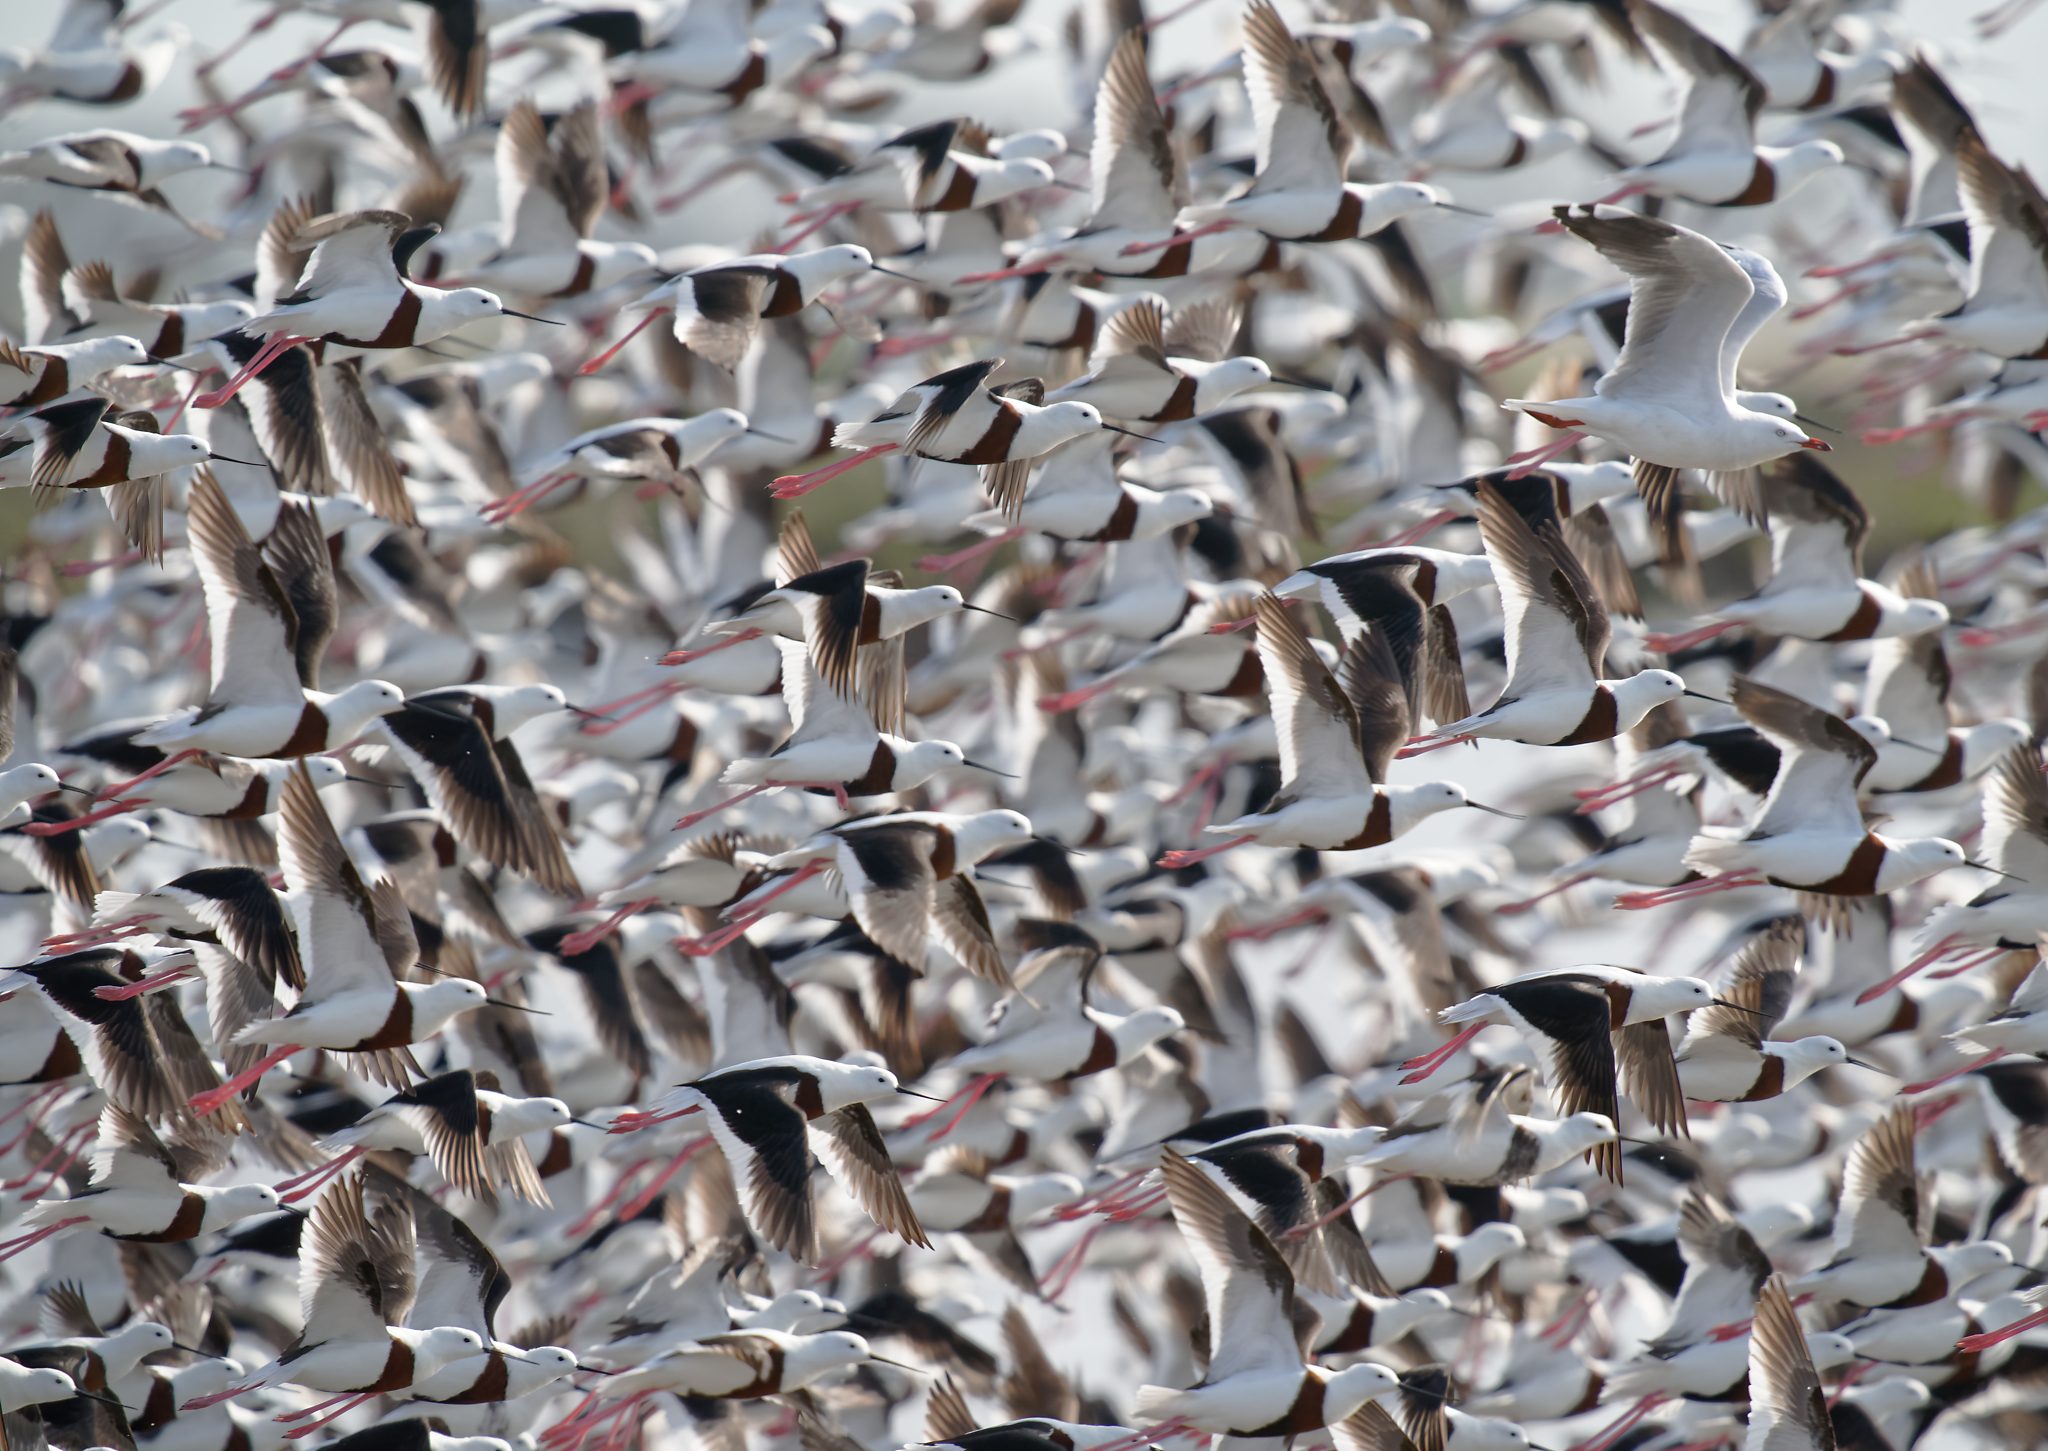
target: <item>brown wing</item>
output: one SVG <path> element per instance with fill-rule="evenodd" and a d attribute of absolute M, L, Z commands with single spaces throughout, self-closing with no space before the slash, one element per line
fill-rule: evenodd
<path fill-rule="evenodd" d="M 1660 1132 L 1689 1137 L 1686 1109 L 1667 1026 L 1662 1018 L 1625 1026 L 1614 1033 L 1614 1048 L 1623 1087 L 1648 1119 Z"/>
<path fill-rule="evenodd" d="M 1574 513 L 1562 522 L 1562 534 L 1572 553 L 1586 571 L 1600 600 L 1610 614 L 1641 621 L 1643 610 L 1635 580 L 1603 505 L 1596 504 Z"/>
<path fill-rule="evenodd" d="M 1010 987 L 1011 980 L 985 906 L 971 879 L 962 873 L 936 883 L 931 900 L 932 929 L 948 952 L 976 977 L 999 987 Z"/>
<path fill-rule="evenodd" d="M 1412 711 L 1393 652 L 1380 628 L 1370 626 L 1354 638 L 1339 662 L 1338 676 L 1343 692 L 1353 706 L 1358 743 L 1372 782 L 1384 783 L 1395 755 L 1413 731 Z"/>
<path fill-rule="evenodd" d="M 792 580 L 818 572 L 824 567 L 801 509 L 795 509 L 784 519 L 778 535 L 777 586 L 786 585 Z"/>
<path fill-rule="evenodd" d="M 813 1128 L 819 1132 L 819 1157 L 871 1219 L 908 1243 L 927 1249 L 932 1246 L 916 1215 L 875 1121 L 866 1105 L 856 1104 L 813 1121 Z"/>
<path fill-rule="evenodd" d="M 363 391 L 360 359 L 347 359 L 319 370 L 321 397 L 335 454 L 356 495 L 378 516 L 408 528 L 417 526 L 417 516 L 406 490 L 403 472 Z"/>
<path fill-rule="evenodd" d="M 1781 1276 L 1773 1275 L 1766 1283 L 1757 1301 L 1749 1349 L 1749 1410 L 1748 1446 L 1768 1451 L 1835 1451 L 1837 1442 L 1829 1406 L 1803 1330 Z"/>
<path fill-rule="evenodd" d="M 1711 1006 L 1694 1013 L 1688 1021 L 1688 1033 L 1724 1035 L 1755 1049 L 1772 1035 L 1788 1009 L 1798 973 L 1798 960 L 1804 945 L 1804 925 L 1799 919 L 1776 922 L 1769 930 L 1745 944 L 1730 967 L 1727 986 L 1719 995 L 1738 1007 Z"/>

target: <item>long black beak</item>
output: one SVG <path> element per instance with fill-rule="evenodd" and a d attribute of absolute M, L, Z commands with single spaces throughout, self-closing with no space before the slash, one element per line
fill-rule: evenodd
<path fill-rule="evenodd" d="M 211 1358 L 210 1353 L 200 1348 L 173 1341 L 171 1347 L 191 1354 Z"/>
<path fill-rule="evenodd" d="M 1888 1077 L 1895 1077 L 1886 1070 L 1865 1060 L 1851 1056 L 1845 1058 L 1845 1062 L 1849 1065 Z"/>
<path fill-rule="evenodd" d="M 1732 707 L 1732 702 L 1697 691 L 1687 689 L 1682 692 L 1685 697 L 1700 699 L 1714 704 Z"/>
<path fill-rule="evenodd" d="M 503 315 L 549 325 L 563 326 L 567 324 L 559 320 L 551 319 L 518 311 L 510 308 L 502 308 Z"/>
<path fill-rule="evenodd" d="M 487 996 L 485 1000 L 487 1004 L 540 1016 L 553 1016 L 551 1012 L 526 1005 L 513 1003 L 507 1000 Z"/>
<path fill-rule="evenodd" d="M 922 280 L 911 275 L 879 264 L 871 264 L 871 270 L 888 275 L 918 286 L 923 287 L 927 285 Z"/>
<path fill-rule="evenodd" d="M 1032 840 L 1042 845 L 1055 849 L 1068 856 L 1080 856 L 1082 852 L 1050 837 L 1034 834 Z"/>
<path fill-rule="evenodd" d="M 1792 415 L 1793 420 L 1808 428 L 1839 435 L 1842 430 L 1822 423 L 1803 413 L 1796 412 Z"/>
<path fill-rule="evenodd" d="M 868 1359 L 879 1365 L 891 1365 L 900 1371 L 908 1371 L 913 1375 L 929 1375 L 933 1372 L 919 1365 L 903 1365 L 903 1361 L 891 1361 L 887 1355 L 868 1355 Z"/>
<path fill-rule="evenodd" d="M 1940 756 L 1946 754 L 1945 749 L 1940 749 L 1899 737 L 1893 736 L 1890 741 L 1895 744 L 1931 755 Z"/>
<path fill-rule="evenodd" d="M 602 1131 L 609 1132 L 607 1127 L 579 1117 L 572 1117 L 569 1122 L 577 1125 Z"/>
<path fill-rule="evenodd" d="M 945 1103 L 950 1101 L 948 1099 L 899 1086 L 896 1091 L 899 1094 L 927 1100 L 937 1103 Z"/>
<path fill-rule="evenodd" d="M 1331 391 L 1328 385 L 1316 381 L 1275 374 L 1269 379 L 1272 383 L 1310 391 L 1325 392 Z"/>
<path fill-rule="evenodd" d="M 1445 201 L 1439 201 L 1435 203 L 1437 209 L 1445 210 L 1472 217 L 1489 221 L 1494 220 L 1491 214 Z"/>
<path fill-rule="evenodd" d="M 186 365 L 156 356 L 150 355 L 146 361 L 156 366 L 187 372 L 197 371 Z"/>
<path fill-rule="evenodd" d="M 270 467 L 265 463 L 256 463 L 221 454 L 217 452 L 209 451 L 209 460 L 232 462 L 239 465 L 258 468 Z"/>
<path fill-rule="evenodd" d="M 1509 819 L 1520 820 L 1525 820 L 1526 816 L 1520 813 L 1516 813 L 1467 799 L 1465 806 Z"/>
<path fill-rule="evenodd" d="M 962 602 L 962 609 L 991 616 L 1015 624 L 1020 624 L 1024 622 L 1016 618 L 995 610 L 969 603 Z"/>
<path fill-rule="evenodd" d="M 1717 1006 L 1760 1017 L 1765 1017 L 1769 1015 L 1749 1007 L 1717 996 L 1711 1000 Z"/>
<path fill-rule="evenodd" d="M 359 784 L 363 784 L 386 789 L 393 789 L 392 784 L 372 778 L 349 774 L 344 776 L 343 780 Z"/>
<path fill-rule="evenodd" d="M 70 792 L 91 798 L 96 794 L 91 790 L 66 783 L 60 782 L 52 789 L 59 791 Z"/>
<path fill-rule="evenodd" d="M 610 715 L 572 704 L 568 704 L 566 708 L 581 717 L 589 720 L 608 721 L 614 718 Z"/>
<path fill-rule="evenodd" d="M 1021 780 L 1020 776 L 968 759 L 963 759 L 962 765 L 1012 780 Z"/>
<path fill-rule="evenodd" d="M 1148 435 L 1104 421 L 1101 426 L 1105 429 L 1120 434 L 1149 442 L 1158 442 L 1157 436 Z"/>
<path fill-rule="evenodd" d="M 2027 879 L 1991 866 L 1982 862 L 1974 860 L 1967 860 L 1966 864 L 1971 867 L 2010 880 L 2023 881 Z"/>
<path fill-rule="evenodd" d="M 788 445 L 795 445 L 797 440 L 754 427 L 750 425 L 745 431 L 748 434 L 761 437 Z"/>

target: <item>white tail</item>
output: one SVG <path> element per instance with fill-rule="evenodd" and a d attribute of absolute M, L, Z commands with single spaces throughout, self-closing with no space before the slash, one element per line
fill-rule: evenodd
<path fill-rule="evenodd" d="M 1441 1010 L 1438 1015 L 1439 1022 L 1449 1024 L 1463 1024 L 1491 1019 L 1498 1007 L 1500 1002 L 1490 994 L 1482 993 L 1466 1001 Z"/>
<path fill-rule="evenodd" d="M 1154 1421 L 1168 1419 L 1178 1414 L 1186 1393 L 1172 1388 L 1149 1384 L 1138 1387 L 1133 1400 L 1133 1413 L 1135 1417 Z"/>

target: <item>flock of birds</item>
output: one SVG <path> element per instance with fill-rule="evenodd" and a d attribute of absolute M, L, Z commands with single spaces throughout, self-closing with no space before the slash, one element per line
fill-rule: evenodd
<path fill-rule="evenodd" d="M 20 208 L 22 334 L 0 340 L 0 486 L 33 490 L 0 581 L 0 1382 L 0 1446 L 131 1451 L 656 1451 L 695 1439 L 727 1451 L 1135 1451 L 1228 1438 L 1317 1451 L 1865 1451 L 2048 1444 L 2048 559 L 2048 450 L 2048 196 L 1982 129 L 1959 77 L 2033 7 L 2004 0 L 1956 57 L 1856 0 L 1768 2 L 1725 45 L 1658 0 L 1321 0 L 1316 15 L 1109 0 L 1045 35 L 993 0 L 275 0 L 212 56 L 121 0 L 69 0 L 47 45 L 0 50 L 0 118 L 47 138 L 0 154 L 0 193 Z M 199 89 L 175 139 L 53 120 L 142 104 L 173 71 Z M 1595 202 L 1465 205 L 1541 165 L 1602 176 Z M 891 117 L 970 81 L 1040 129 Z M 250 82 L 241 44 L 292 17 L 319 23 L 319 45 Z M 1871 483 L 1897 511 L 1882 580 L 1865 575 Z M 1805 397 L 1741 386 L 1756 337 Z"/>

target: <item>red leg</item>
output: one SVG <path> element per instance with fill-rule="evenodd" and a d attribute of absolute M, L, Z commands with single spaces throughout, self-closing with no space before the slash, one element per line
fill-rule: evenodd
<path fill-rule="evenodd" d="M 672 829 L 686 830 L 728 809 L 765 792 L 780 788 L 785 782 L 766 782 L 755 785 L 740 793 L 710 806 L 688 814 L 676 820 Z"/>
<path fill-rule="evenodd" d="M 1512 916 L 1526 912 L 1544 901 L 1557 896 L 1590 879 L 1593 873 L 1579 873 L 1568 876 L 1539 892 L 1523 899 L 1501 905 L 1495 909 L 1497 914 Z M 1581 807 L 1582 815 L 1587 808 Z"/>
<path fill-rule="evenodd" d="M 638 322 L 616 342 L 588 360 L 579 369 L 579 375 L 587 376 L 598 371 L 608 364 L 630 341 L 659 318 L 672 312 L 672 308 L 664 307 L 652 310 Z"/>
<path fill-rule="evenodd" d="M 98 800 L 108 800 L 126 796 L 133 788 L 150 780 L 186 761 L 203 756 L 205 752 L 195 747 L 174 751 L 162 760 L 139 775 L 119 784 L 102 789 L 98 794 Z"/>
<path fill-rule="evenodd" d="M 1010 528 L 954 553 L 928 555 L 918 560 L 918 569 L 929 573 L 947 574 L 980 560 L 1004 545 L 1028 534 L 1028 530 L 1021 528 Z"/>
<path fill-rule="evenodd" d="M 91 1222 L 87 1216 L 75 1216 L 66 1218 L 27 1234 L 0 1244 L 0 1263 L 71 1228 Z"/>
<path fill-rule="evenodd" d="M 1914 958 L 1902 969 L 1859 994 L 1856 1000 L 1857 1005 L 1864 1005 L 1898 987 L 1929 966 L 1949 955 L 1959 940 L 1958 934 L 1950 934 L 1937 941 L 1934 945 Z"/>
<path fill-rule="evenodd" d="M 195 397 L 194 404 L 201 409 L 218 408 L 240 391 L 243 386 L 266 370 L 277 358 L 294 346 L 312 340 L 306 337 L 282 333 L 271 335 L 247 365 L 221 388 Z"/>
<path fill-rule="evenodd" d="M 1934 1089 L 2007 1056 L 2011 1050 L 1995 1049 L 1969 1060 L 1950 1070 L 1930 1079 L 1904 1085 L 1900 1091 L 1905 1094 L 1916 1094 Z"/>
<path fill-rule="evenodd" d="M 1439 1048 L 1403 1063 L 1402 1068 L 1408 1071 L 1400 1082 L 1407 1084 L 1423 1081 L 1435 1073 L 1490 1024 L 1483 1021 L 1467 1025 Z"/>
<path fill-rule="evenodd" d="M 308 1421 L 285 1434 L 287 1440 L 297 1440 L 318 1430 L 358 1407 L 376 1398 L 379 1392 L 367 1392 L 347 1398 L 345 1402 L 330 1412 L 316 1419 Z"/>
<path fill-rule="evenodd" d="M 890 443 L 863 448 L 854 454 L 804 474 L 780 476 L 771 485 L 770 494 L 776 498 L 799 497 L 875 458 L 897 450 L 901 445 Z"/>
<path fill-rule="evenodd" d="M 1130 243 L 1121 249 L 1120 256 L 1135 256 L 1161 250 L 1205 236 L 1235 229 L 1241 224 L 1233 220 L 1220 219 L 1199 226 L 1189 231 L 1178 233 L 1155 241 Z"/>
<path fill-rule="evenodd" d="M 1177 869 L 1197 864 L 1246 844 L 1254 843 L 1257 839 L 1254 834 L 1243 834 L 1216 845 L 1199 849 L 1181 850 L 1171 850 L 1161 854 L 1157 864 L 1165 869 Z"/>
<path fill-rule="evenodd" d="M 1670 654 L 1692 648 L 1738 627 L 1738 621 L 1722 621 L 1677 633 L 1651 633 L 1645 636 L 1644 643 L 1646 647 L 1659 653 Z"/>
<path fill-rule="evenodd" d="M 902 1127 L 907 1130 L 919 1127 L 944 1112 L 950 1106 L 957 1104 L 957 1109 L 943 1125 L 929 1132 L 926 1137 L 931 1140 L 938 1140 L 950 1134 L 988 1091 L 1004 1077 L 999 1074 L 984 1074 L 975 1077 L 959 1091 L 944 1102 L 905 1121 Z"/>
<path fill-rule="evenodd" d="M 1587 436 L 1574 429 L 1567 429 L 1559 437 L 1540 447 L 1509 456 L 1504 462 L 1511 466 L 1508 478 L 1512 480 L 1523 478 L 1536 471 L 1544 464 L 1571 451 Z"/>
<path fill-rule="evenodd" d="M 662 657 L 660 664 L 672 666 L 687 664 L 721 651 L 726 650 L 761 637 L 763 632 L 758 629 L 751 628 L 723 638 L 713 645 L 674 650 Z"/>
<path fill-rule="evenodd" d="M 1975 1353 L 2004 1342 L 2040 1325 L 2048 1323 L 2048 1309 L 2042 1309 L 1998 1329 L 1964 1337 L 1957 1342 L 1957 1348 L 1967 1352 Z"/>
<path fill-rule="evenodd" d="M 237 1094 L 259 1080 L 263 1073 L 302 1050 L 301 1045 L 288 1045 L 279 1047 L 220 1086 L 192 1096 L 188 1101 L 189 1107 L 197 1114 L 203 1117 L 216 1111 Z"/>
<path fill-rule="evenodd" d="M 659 898 L 649 897 L 631 902 L 620 908 L 601 923 L 563 938 L 559 945 L 561 951 L 570 955 L 577 955 L 587 951 L 608 933 L 638 913 L 659 904 Z"/>
<path fill-rule="evenodd" d="M 622 1221 L 629 1221 L 645 1210 L 682 1168 L 687 1163 L 713 1141 L 709 1135 L 704 1135 L 690 1142 L 644 1187 L 619 1209 L 617 1218 Z"/>

